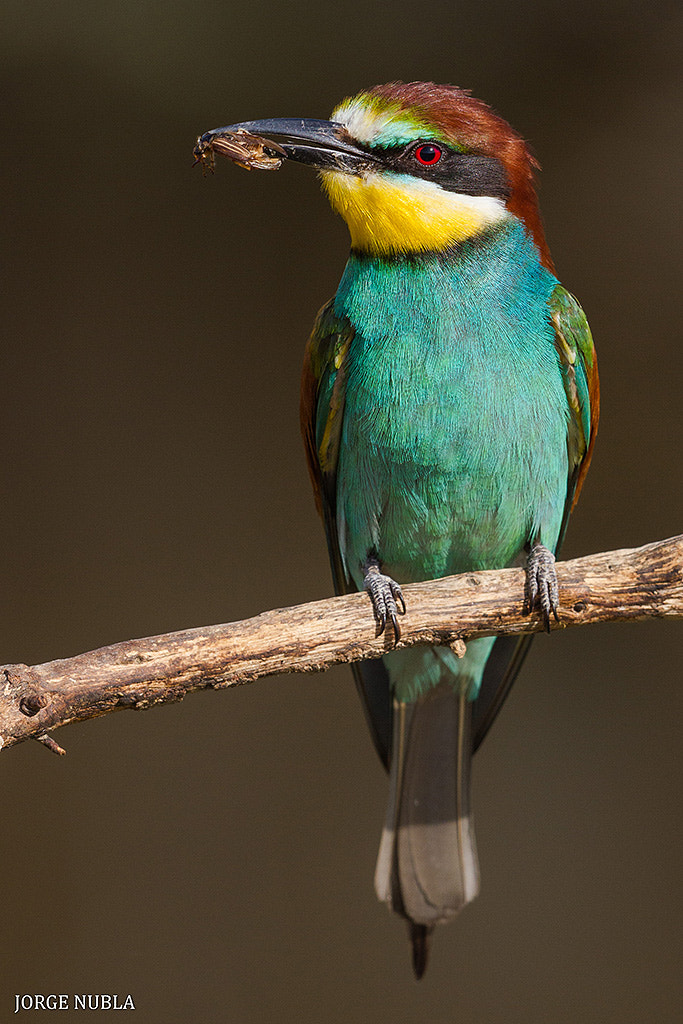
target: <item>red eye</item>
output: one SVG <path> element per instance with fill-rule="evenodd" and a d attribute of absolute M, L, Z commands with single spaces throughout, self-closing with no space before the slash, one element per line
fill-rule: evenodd
<path fill-rule="evenodd" d="M 442 151 L 439 146 L 427 143 L 418 146 L 414 153 L 415 157 L 419 163 L 425 166 L 431 166 L 435 164 L 441 159 Z"/>

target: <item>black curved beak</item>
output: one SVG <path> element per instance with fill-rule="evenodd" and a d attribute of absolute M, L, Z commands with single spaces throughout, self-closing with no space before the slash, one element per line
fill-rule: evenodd
<path fill-rule="evenodd" d="M 277 144 L 277 149 L 291 159 L 322 169 L 336 169 L 358 174 L 362 168 L 375 162 L 369 153 L 350 140 L 346 127 L 340 123 L 310 118 L 275 118 L 242 122 L 208 131 L 198 139 L 197 148 L 207 148 L 213 139 L 225 133 L 244 131 L 265 141 L 272 140 Z"/>

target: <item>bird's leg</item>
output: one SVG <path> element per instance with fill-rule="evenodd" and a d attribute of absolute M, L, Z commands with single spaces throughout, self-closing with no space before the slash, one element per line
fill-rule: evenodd
<path fill-rule="evenodd" d="M 558 622 L 559 596 L 558 584 L 555 568 L 555 557 L 552 552 L 537 540 L 531 547 L 526 566 L 526 582 L 527 586 L 526 605 L 531 612 L 537 605 L 543 614 L 546 630 L 550 633 L 550 619 L 551 613 Z"/>
<path fill-rule="evenodd" d="M 382 634 L 385 630 L 387 619 L 391 620 L 394 631 L 396 644 L 400 638 L 401 633 L 397 615 L 405 613 L 406 607 L 401 588 L 393 579 L 380 571 L 380 564 L 376 556 L 369 555 L 363 566 L 364 577 L 363 586 L 365 591 L 369 594 L 378 625 L 378 635 Z"/>

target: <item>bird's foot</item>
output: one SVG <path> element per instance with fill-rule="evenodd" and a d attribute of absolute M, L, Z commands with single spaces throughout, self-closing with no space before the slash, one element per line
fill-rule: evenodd
<path fill-rule="evenodd" d="M 559 596 L 558 583 L 555 568 L 555 557 L 551 551 L 543 545 L 536 541 L 531 548 L 526 567 L 526 581 L 527 585 L 526 604 L 530 612 L 537 606 L 543 614 L 546 631 L 550 633 L 550 619 L 551 613 L 558 622 Z"/>
<path fill-rule="evenodd" d="M 384 632 L 387 620 L 391 620 L 394 631 L 396 644 L 400 638 L 401 633 L 397 615 L 406 613 L 406 606 L 401 587 L 390 577 L 380 572 L 380 564 L 376 558 L 368 558 L 364 567 L 364 590 L 369 594 L 378 625 L 378 636 Z"/>

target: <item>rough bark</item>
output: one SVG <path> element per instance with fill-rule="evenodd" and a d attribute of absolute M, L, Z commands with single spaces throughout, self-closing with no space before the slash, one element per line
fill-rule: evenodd
<path fill-rule="evenodd" d="M 33 737 L 57 753 L 64 752 L 47 732 L 69 723 L 127 708 L 141 709 L 180 699 L 197 689 L 229 687 L 278 673 L 323 671 L 332 665 L 381 656 L 393 643 L 392 631 L 377 637 L 368 595 L 355 594 L 272 611 L 241 622 L 196 628 L 143 639 L 125 641 L 87 653 L 34 666 L 20 664 L 0 666 L 0 747 L 6 748 Z M 561 608 L 558 622 L 551 622 L 552 629 L 610 621 L 627 621 L 657 617 L 683 618 L 683 535 L 641 547 L 593 555 L 557 564 Z M 408 611 L 401 621 L 401 645 L 448 644 L 462 654 L 465 642 L 476 637 L 541 631 L 544 627 L 538 612 L 529 613 L 525 606 L 525 574 L 521 568 L 471 573 L 403 587 Z"/>

